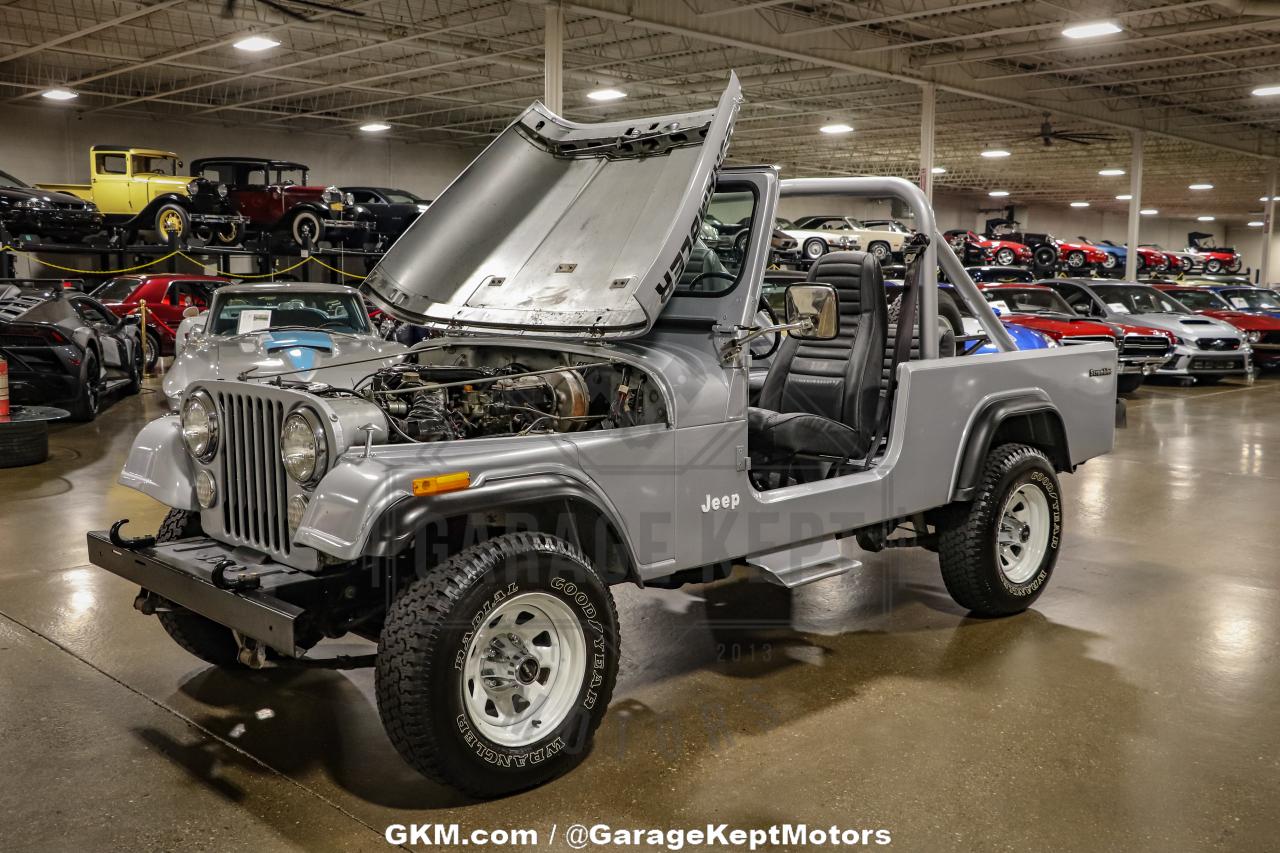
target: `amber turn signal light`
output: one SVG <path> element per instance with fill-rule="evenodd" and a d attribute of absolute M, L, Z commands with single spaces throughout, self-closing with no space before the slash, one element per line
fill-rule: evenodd
<path fill-rule="evenodd" d="M 414 496 L 427 496 L 465 489 L 469 487 L 471 482 L 469 472 L 463 471 L 416 479 L 412 483 L 413 492 Z"/>

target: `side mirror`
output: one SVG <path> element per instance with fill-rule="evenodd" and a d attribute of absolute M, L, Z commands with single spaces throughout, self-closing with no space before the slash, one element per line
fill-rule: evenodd
<path fill-rule="evenodd" d="M 182 317 L 187 318 L 198 316 L 200 312 L 199 308 L 193 305 L 185 307 L 182 313 Z"/>
<path fill-rule="evenodd" d="M 799 324 L 788 331 L 791 336 L 804 340 L 830 340 L 835 338 L 839 331 L 839 302 L 835 288 L 826 284 L 797 284 L 786 288 L 785 315 L 787 325 Z"/>

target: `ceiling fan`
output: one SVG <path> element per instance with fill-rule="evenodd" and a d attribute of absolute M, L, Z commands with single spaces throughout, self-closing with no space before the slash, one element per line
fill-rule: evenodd
<path fill-rule="evenodd" d="M 302 21 L 311 21 L 312 17 L 293 7 L 298 6 L 308 9 L 357 17 L 364 17 L 365 13 L 314 0 L 249 0 L 249 2 L 257 2 L 291 18 Z M 227 18 L 233 17 L 238 0 L 226 0 L 222 17 Z"/>
<path fill-rule="evenodd" d="M 1082 131 L 1062 130 L 1056 130 L 1052 122 L 1050 113 L 1046 112 L 1043 116 L 1043 120 L 1038 133 L 1024 137 L 1020 139 L 1040 139 L 1045 146 L 1052 146 L 1055 141 L 1071 142 L 1082 145 L 1088 145 L 1098 142 L 1114 141 L 1116 138 L 1113 134 Z"/>

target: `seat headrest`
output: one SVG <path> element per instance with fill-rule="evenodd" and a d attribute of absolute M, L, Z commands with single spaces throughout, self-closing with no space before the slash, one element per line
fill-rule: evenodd
<path fill-rule="evenodd" d="M 877 303 L 886 305 L 886 294 L 882 271 L 878 260 L 869 253 L 854 251 L 830 252 L 820 257 L 810 267 L 807 278 L 809 282 L 830 284 L 837 292 L 842 315 L 867 313 L 873 310 Z"/>

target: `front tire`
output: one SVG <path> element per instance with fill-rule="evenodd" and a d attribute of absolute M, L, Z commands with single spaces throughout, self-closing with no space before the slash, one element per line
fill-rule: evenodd
<path fill-rule="evenodd" d="M 231 630 L 191 611 L 166 603 L 171 609 L 157 611 L 156 615 L 161 625 L 175 643 L 194 656 L 216 666 L 237 668 L 242 667 L 238 660 L 238 645 Z M 171 508 L 160 526 L 156 539 L 157 545 L 201 535 L 202 531 L 198 512 Z"/>
<path fill-rule="evenodd" d="M 1049 246 L 1039 246 L 1033 252 L 1033 262 L 1037 270 L 1051 271 L 1056 267 L 1058 259 L 1056 250 Z"/>
<path fill-rule="evenodd" d="M 1002 266 L 1013 266 L 1016 260 L 1016 253 L 1011 249 L 1007 247 L 1002 247 L 995 254 L 994 259 L 997 265 Z"/>
<path fill-rule="evenodd" d="M 1040 596 L 1052 575 L 1061 543 L 1061 496 L 1056 474 L 1047 457 L 1038 449 L 1022 444 L 1004 444 L 988 452 L 981 480 L 972 502 L 951 506 L 948 517 L 940 526 L 939 561 L 946 588 L 956 602 L 979 616 L 1002 616 L 1023 612 Z"/>
<path fill-rule="evenodd" d="M 168 244 L 170 235 L 175 235 L 180 242 L 190 234 L 190 219 L 186 210 L 181 206 L 175 203 L 166 203 L 156 210 L 154 222 L 154 229 L 159 240 L 163 244 Z"/>
<path fill-rule="evenodd" d="M 868 250 L 875 258 L 879 263 L 883 264 L 892 258 L 892 250 L 888 243 L 881 241 L 875 241 L 869 245 Z"/>
<path fill-rule="evenodd" d="M 1122 374 L 1117 379 L 1117 392 L 1120 394 L 1130 394 L 1136 392 L 1145 380 L 1145 376 L 1140 373 L 1135 374 Z"/>
<path fill-rule="evenodd" d="M 1204 267 L 1206 272 L 1210 274 L 1217 274 L 1221 273 L 1224 267 L 1223 262 L 1215 258 L 1206 260 Z"/>
<path fill-rule="evenodd" d="M 160 358 L 161 348 L 161 341 L 159 335 L 149 329 L 146 333 L 146 341 L 145 364 L 148 371 L 154 370 Z"/>
<path fill-rule="evenodd" d="M 1086 261 L 1084 253 L 1079 251 L 1072 251 L 1067 254 L 1066 259 L 1066 263 L 1069 269 L 1078 271 L 1084 268 Z"/>
<path fill-rule="evenodd" d="M 423 775 L 479 798 L 495 797 L 537 786 L 572 769 L 584 758 L 611 697 L 619 660 L 619 638 L 616 611 L 611 595 L 582 552 L 562 539 L 539 533 L 515 533 L 496 537 L 466 550 L 429 571 L 399 594 L 387 613 L 380 640 L 375 673 L 378 708 L 387 734 L 400 755 Z"/>
<path fill-rule="evenodd" d="M 311 211 L 305 210 L 300 212 L 293 218 L 290 228 L 290 234 L 294 243 L 300 248 L 309 245 L 311 249 L 318 247 L 322 228 L 321 220 L 318 215 Z"/>

